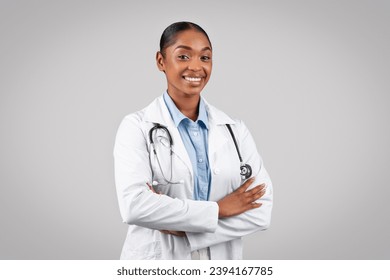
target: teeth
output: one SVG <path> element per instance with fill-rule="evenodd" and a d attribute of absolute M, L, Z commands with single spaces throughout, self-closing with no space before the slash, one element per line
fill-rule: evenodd
<path fill-rule="evenodd" d="M 201 78 L 199 77 L 183 77 L 188 81 L 193 82 L 197 82 L 201 81 Z"/>

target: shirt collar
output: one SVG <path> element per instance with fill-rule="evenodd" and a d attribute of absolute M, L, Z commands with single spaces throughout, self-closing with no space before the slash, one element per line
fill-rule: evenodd
<path fill-rule="evenodd" d="M 180 111 L 176 106 L 171 98 L 167 92 L 164 92 L 163 96 L 164 100 L 164 101 L 173 120 L 176 126 L 177 127 L 178 127 L 182 120 L 185 119 L 190 119 L 180 112 Z M 203 99 L 202 97 L 200 98 L 199 111 L 198 117 L 196 121 L 197 122 L 202 122 L 208 130 L 209 126 L 208 121 L 208 117 L 205 104 Z"/>

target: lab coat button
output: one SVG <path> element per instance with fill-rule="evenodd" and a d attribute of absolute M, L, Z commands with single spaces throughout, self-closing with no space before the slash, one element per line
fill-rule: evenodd
<path fill-rule="evenodd" d="M 215 174 L 219 174 L 220 173 L 220 169 L 219 168 L 215 168 L 214 171 Z"/>

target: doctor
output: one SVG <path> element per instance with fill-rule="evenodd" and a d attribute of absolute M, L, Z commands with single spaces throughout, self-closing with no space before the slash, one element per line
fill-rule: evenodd
<path fill-rule="evenodd" d="M 270 225 L 272 205 L 272 184 L 256 148 L 253 138 L 242 121 L 235 120 L 206 102 L 200 94 L 210 78 L 212 67 L 212 45 L 206 32 L 197 24 L 186 22 L 177 22 L 166 28 L 160 40 L 160 49 L 156 56 L 157 68 L 165 74 L 167 81 L 167 91 L 142 110 L 125 117 L 119 127 L 116 138 L 114 150 L 115 168 L 115 178 L 120 211 L 123 221 L 129 225 L 127 236 L 122 250 L 121 259 L 242 259 L 242 237 L 257 231 L 267 229 Z"/>

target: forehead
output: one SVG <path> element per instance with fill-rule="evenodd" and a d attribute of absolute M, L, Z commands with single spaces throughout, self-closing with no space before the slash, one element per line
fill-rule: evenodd
<path fill-rule="evenodd" d="M 175 37 L 175 43 L 169 47 L 167 48 L 172 48 L 170 49 L 174 50 L 179 46 L 184 46 L 189 47 L 194 50 L 203 50 L 208 47 L 211 51 L 211 46 L 206 36 L 201 32 L 196 30 L 190 29 L 191 30 L 187 30 L 177 33 Z"/>

